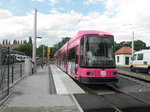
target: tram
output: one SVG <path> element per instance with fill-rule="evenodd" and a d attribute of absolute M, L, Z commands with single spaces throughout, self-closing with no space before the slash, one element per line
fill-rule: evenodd
<path fill-rule="evenodd" d="M 55 58 L 55 62 L 56 66 L 57 66 L 72 77 L 73 78 L 81 82 L 81 83 L 90 84 L 97 84 L 112 83 L 117 84 L 118 82 L 118 72 L 116 68 L 115 60 L 114 47 L 114 36 L 110 34 L 100 31 L 79 31 L 76 36 L 72 38 L 61 48 L 56 52 L 54 56 Z"/>

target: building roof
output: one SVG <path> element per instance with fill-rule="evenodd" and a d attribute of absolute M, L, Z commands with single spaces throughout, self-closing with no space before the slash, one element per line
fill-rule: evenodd
<path fill-rule="evenodd" d="M 12 49 L 20 47 L 20 46 L 24 44 L 5 44 L 0 46 L 5 47 L 10 47 L 10 49 Z"/>
<path fill-rule="evenodd" d="M 114 53 L 116 54 L 132 54 L 132 48 L 128 47 L 123 47 L 121 48 Z"/>

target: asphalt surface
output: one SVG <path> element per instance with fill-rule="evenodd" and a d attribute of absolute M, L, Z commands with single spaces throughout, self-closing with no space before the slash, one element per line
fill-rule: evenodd
<path fill-rule="evenodd" d="M 11 96 L 5 103 L 1 108 L 1 111 L 4 112 L 79 112 L 79 108 L 78 108 L 76 103 L 71 94 L 56 94 L 55 95 L 56 91 L 54 91 L 56 89 L 53 83 L 55 82 L 51 82 L 51 84 L 49 81 L 53 81 L 53 78 L 49 72 L 49 68 L 45 66 L 46 67 L 40 68 L 38 69 L 36 73 L 37 74 L 32 74 L 31 76 L 27 76 L 24 78 L 10 89 L 10 90 L 12 94 Z M 48 79 L 51 78 L 51 80 Z M 53 86 L 50 85 L 53 84 Z M 53 91 L 52 94 L 51 91 Z M 52 90 L 50 90 L 51 88 Z"/>

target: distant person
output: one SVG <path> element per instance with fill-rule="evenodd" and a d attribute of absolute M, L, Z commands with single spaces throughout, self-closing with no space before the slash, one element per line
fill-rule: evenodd
<path fill-rule="evenodd" d="M 41 68 L 43 68 L 44 64 L 43 66 L 43 62 L 41 62 Z"/>
<path fill-rule="evenodd" d="M 46 60 L 46 67 L 48 63 L 47 62 Z"/>

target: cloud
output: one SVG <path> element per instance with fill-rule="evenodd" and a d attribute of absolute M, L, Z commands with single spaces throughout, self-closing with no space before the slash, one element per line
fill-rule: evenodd
<path fill-rule="evenodd" d="M 59 1 L 57 0 L 48 0 L 51 6 L 52 5 L 56 5 Z"/>
<path fill-rule="evenodd" d="M 55 14 L 60 13 L 55 9 L 57 8 L 52 8 L 50 11 L 50 13 Z"/>
<path fill-rule="evenodd" d="M 4 10 L 0 9 L 0 19 L 8 18 L 9 17 L 13 15 L 10 11 L 6 10 Z"/>
<path fill-rule="evenodd" d="M 72 11 L 70 13 L 66 14 L 48 14 L 38 13 L 37 18 L 37 35 L 43 37 L 50 40 L 48 41 L 40 40 L 42 41 L 38 44 L 43 43 L 49 43 L 48 46 L 51 46 L 56 43 L 56 41 L 60 40 L 62 36 L 68 36 L 68 29 L 71 27 L 73 27 L 73 23 L 71 23 L 79 17 L 78 14 Z M 33 37 L 33 32 L 34 14 L 31 12 L 26 15 L 28 16 L 13 16 L 10 18 L 4 19 L 0 21 L 0 35 L 1 41 L 6 38 L 8 38 L 8 40 L 13 40 L 15 39 L 22 40 L 20 39 L 24 40 L 25 38 L 30 36 Z"/>
<path fill-rule="evenodd" d="M 32 0 L 30 1 L 37 2 L 44 2 L 46 0 Z"/>
<path fill-rule="evenodd" d="M 95 4 L 99 2 L 103 2 L 105 0 L 86 0 L 82 3 L 87 5 L 94 4 Z"/>
<path fill-rule="evenodd" d="M 95 3 L 101 2 L 105 5 L 105 9 L 104 12 L 96 12 L 98 11 L 89 12 L 86 16 L 81 13 L 77 12 L 73 10 L 67 13 L 62 13 L 58 11 L 60 9 L 56 8 L 52 8 L 51 13 L 50 14 L 46 14 L 38 12 L 37 19 L 37 35 L 43 37 L 43 39 L 39 40 L 38 39 L 37 45 L 44 44 L 48 46 L 52 46 L 56 43 L 61 40 L 61 37 L 68 37 L 66 36 L 72 37 L 76 35 L 77 31 L 82 30 L 99 30 L 107 32 L 113 34 L 115 38 L 115 41 L 119 42 L 124 41 L 131 41 L 132 39 L 132 33 L 134 30 L 135 36 L 135 40 L 139 39 L 143 41 L 149 46 L 150 46 L 150 41 L 149 39 L 150 35 L 149 31 L 150 25 L 150 9 L 148 5 L 149 4 L 149 0 L 141 0 L 144 1 L 138 0 L 126 0 L 128 1 L 122 0 L 95 0 L 94 4 Z M 25 16 L 13 16 L 11 12 L 4 10 L 5 14 L 1 14 L 6 16 L 1 17 L 0 20 L 0 36 L 1 40 L 4 38 L 8 37 L 8 39 L 24 39 L 27 37 L 32 36 L 33 38 L 33 26 L 34 14 L 31 12 L 29 13 Z M 93 1 L 87 0 L 89 1 L 89 3 Z"/>

